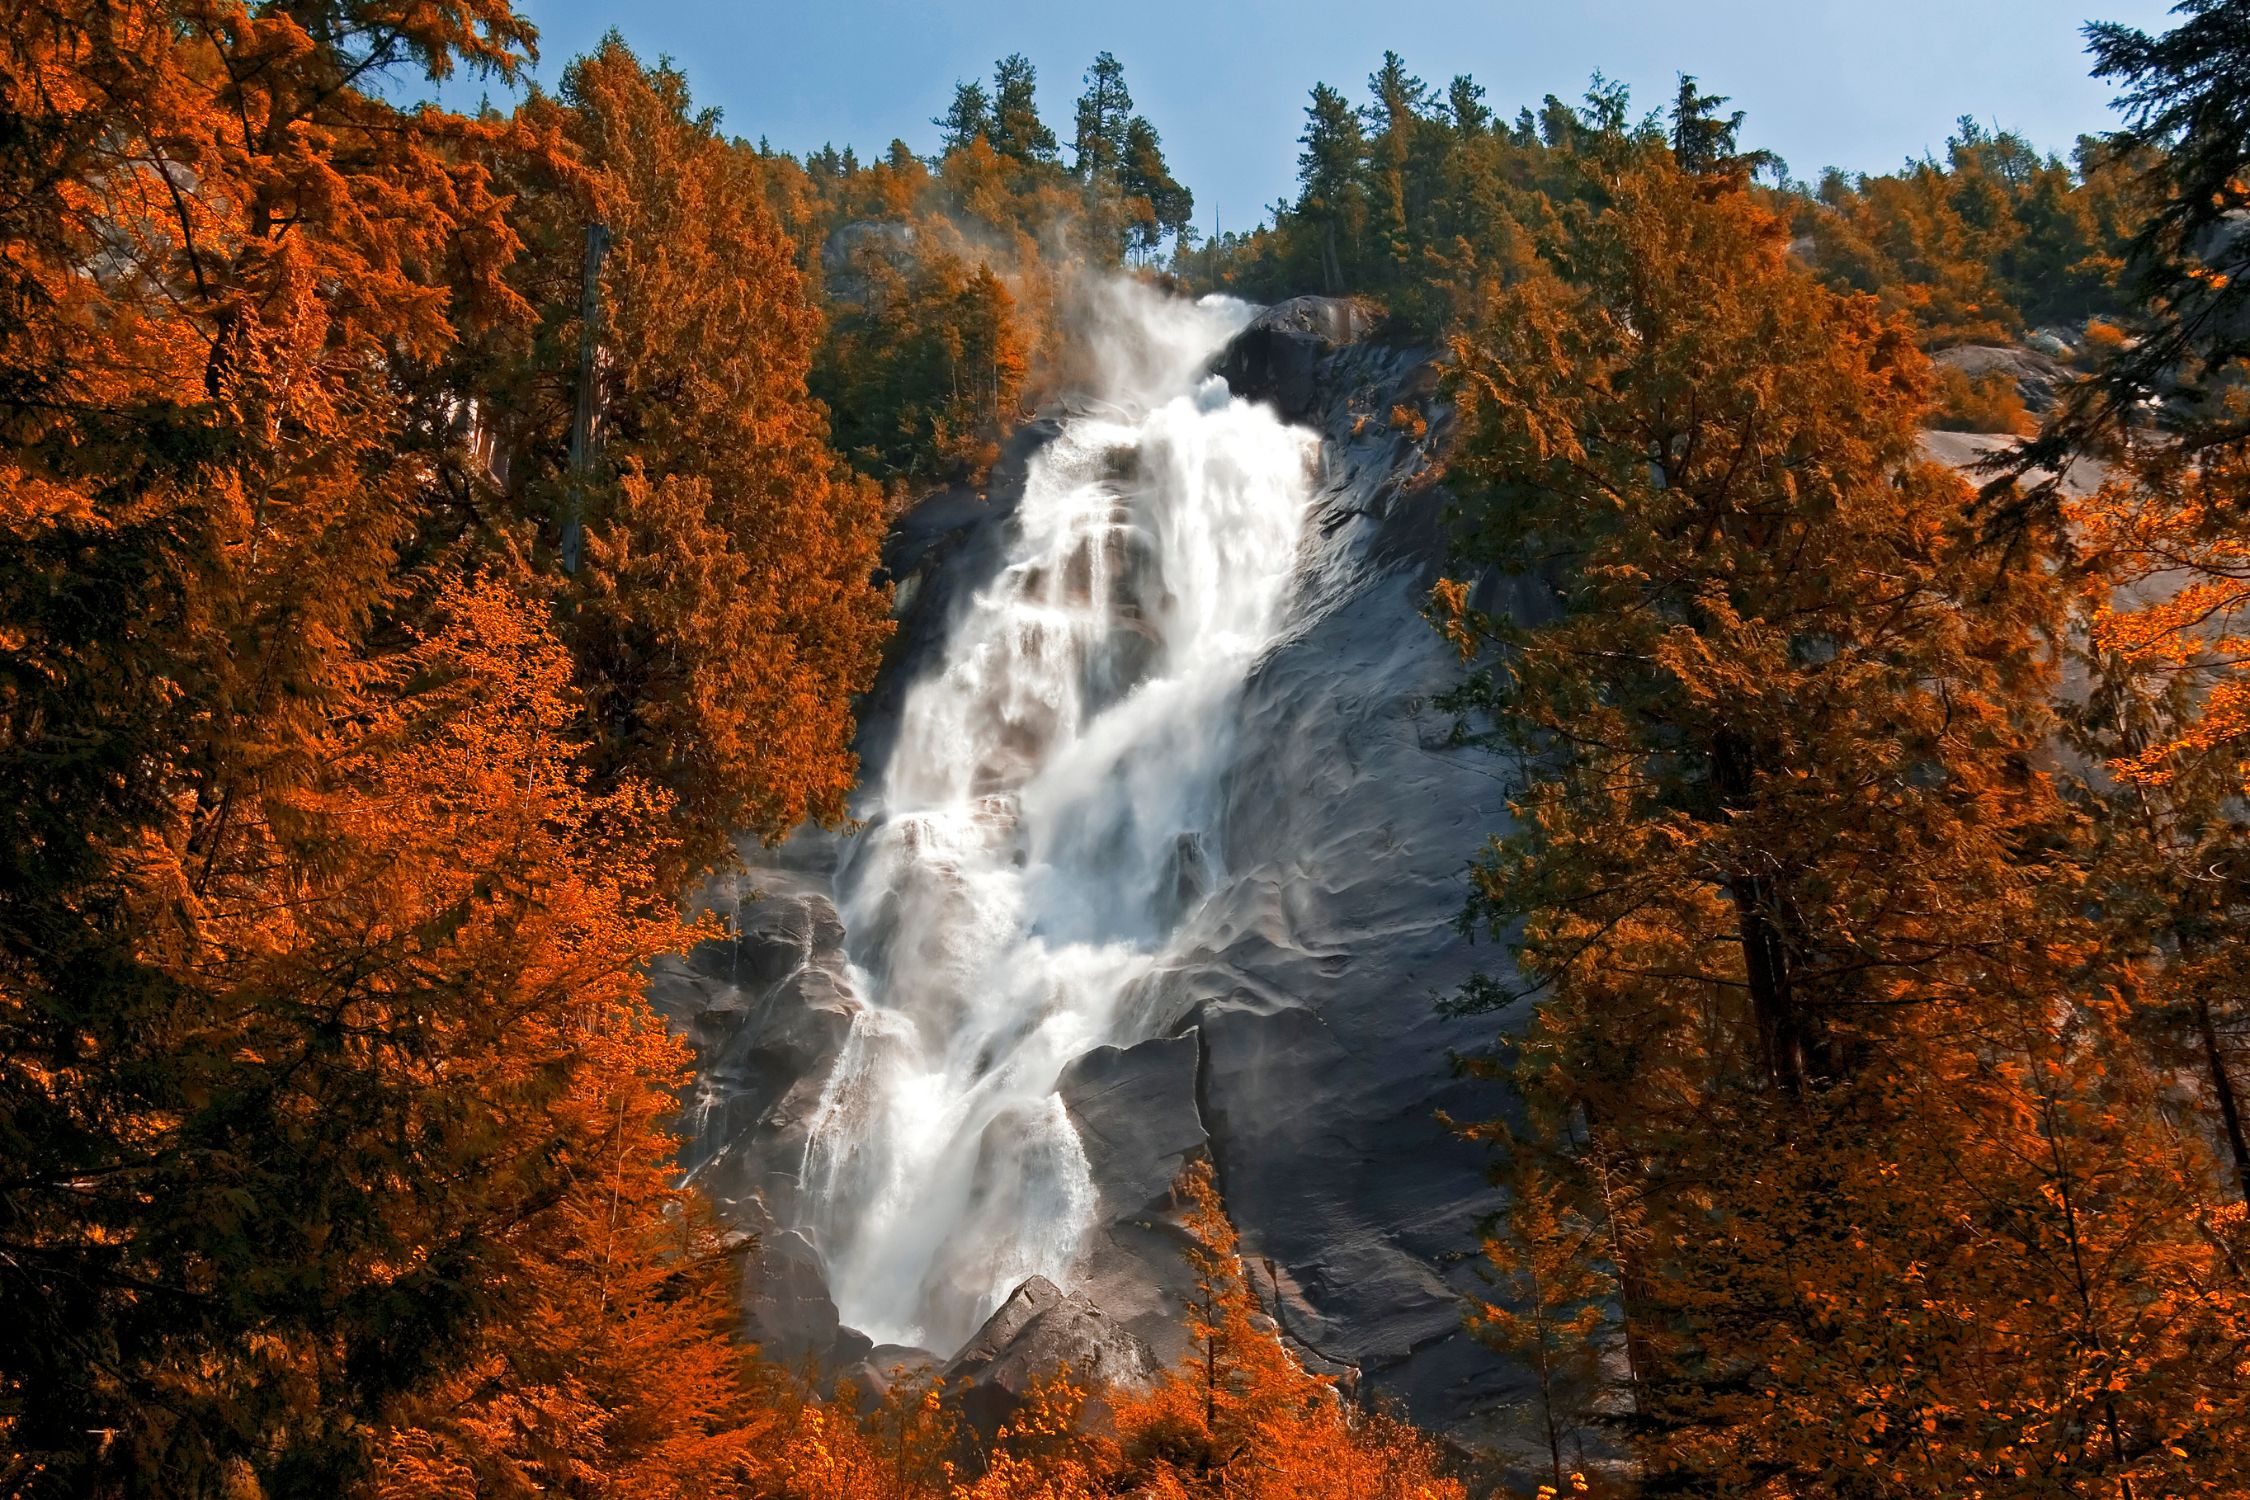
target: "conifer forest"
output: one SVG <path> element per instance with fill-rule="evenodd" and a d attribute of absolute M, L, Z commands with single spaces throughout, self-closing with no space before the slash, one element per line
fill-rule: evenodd
<path fill-rule="evenodd" d="M 0 7 L 0 1500 L 1565 1500 L 2244 1500 L 2250 1449 L 2250 0 L 2179 0 L 2154 28 L 2091 17 L 2075 35 L 2110 112 L 2076 141 L 2035 140 L 1975 113 L 1895 171 L 1798 174 L 1713 76 L 1642 98 L 1601 74 L 1528 101 L 1372 42 L 1363 77 L 1301 81 L 1295 183 L 1255 220 L 1216 229 L 1117 55 L 929 78 L 917 140 L 781 148 L 619 27 L 580 56 L 552 56 L 517 0 L 9 0 Z"/>

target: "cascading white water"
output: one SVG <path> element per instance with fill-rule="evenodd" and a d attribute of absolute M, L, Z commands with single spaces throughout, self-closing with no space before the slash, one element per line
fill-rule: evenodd
<path fill-rule="evenodd" d="M 1005 567 L 955 624 L 938 670 L 912 686 L 876 798 L 836 883 L 865 1005 L 825 1086 L 803 1161 L 800 1202 L 843 1321 L 876 1339 L 948 1351 L 963 1342 L 1016 1285 L 1035 1272 L 1066 1285 L 1095 1204 L 1085 1156 L 1054 1085 L 1067 1062 L 1098 1044 L 1138 1041 L 1120 998 L 1153 964 L 1223 857 L 1213 838 L 1235 694 L 1282 619 L 1310 492 L 1316 440 L 1198 372 L 1254 310 L 1227 299 L 1188 304 L 1122 281 L 1103 291 L 1093 341 L 1105 414 L 1072 417 L 1030 466 Z"/>

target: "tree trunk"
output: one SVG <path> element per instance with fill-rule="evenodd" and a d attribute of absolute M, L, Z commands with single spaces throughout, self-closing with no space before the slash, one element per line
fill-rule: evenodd
<path fill-rule="evenodd" d="M 2236 1172 L 2238 1189 L 2250 1204 L 2250 1141 L 2246 1141 L 2238 1099 L 2212 1015 L 2208 993 L 2199 986 L 2194 999 L 2194 1015 L 2222 1124 Z"/>
<path fill-rule="evenodd" d="M 559 548 L 564 573 L 575 574 L 580 556 L 583 521 L 583 486 L 593 456 L 598 405 L 598 328 L 600 317 L 600 268 L 611 239 L 605 224 L 590 224 L 586 231 L 580 308 L 581 340 L 576 402 L 570 441 L 569 464 L 571 472 Z"/>
<path fill-rule="evenodd" d="M 1801 1092 L 1805 1082 L 1805 1046 L 1797 1015 L 1786 946 L 1775 922 L 1765 881 L 1751 875 L 1730 881 L 1728 887 L 1738 913 L 1738 940 L 1742 949 L 1753 1018 L 1757 1033 L 1761 1067 L 1772 1086 L 1792 1096 Z"/>
<path fill-rule="evenodd" d="M 1770 1085 L 1791 1096 L 1801 1092 L 1805 1082 L 1806 1049 L 1792 982 L 1789 948 L 1775 915 L 1782 909 L 1774 881 L 1757 873 L 1734 873 L 1723 881 L 1737 912 L 1737 930 L 1757 1040 L 1758 1064 Z M 1716 736 L 1711 753 L 1712 779 L 1720 807 L 1728 813 L 1748 808 L 1756 784 L 1748 748 L 1734 735 L 1723 731 Z"/>

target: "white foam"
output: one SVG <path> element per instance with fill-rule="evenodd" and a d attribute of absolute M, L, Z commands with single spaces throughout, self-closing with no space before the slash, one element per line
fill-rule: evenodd
<path fill-rule="evenodd" d="M 1067 1062 L 1097 1045 L 1135 1041 L 1118 1009 L 1123 991 L 1158 962 L 1178 919 L 1182 838 L 1216 867 L 1219 784 L 1232 742 L 1232 706 L 1248 671 L 1278 629 L 1296 566 L 1317 440 L 1198 373 L 1254 311 L 1228 299 L 1182 302 L 1121 281 L 1104 290 L 1088 341 L 1104 374 L 1104 414 L 1072 419 L 1030 465 L 1005 568 L 965 611 L 934 670 L 907 692 L 896 748 L 838 881 L 838 900 L 869 998 L 823 1091 L 803 1163 L 804 1226 L 820 1249 L 842 1320 L 878 1341 L 956 1348 L 1027 1275 L 1068 1283 L 1097 1203 L 1085 1156 L 1054 1085 Z"/>

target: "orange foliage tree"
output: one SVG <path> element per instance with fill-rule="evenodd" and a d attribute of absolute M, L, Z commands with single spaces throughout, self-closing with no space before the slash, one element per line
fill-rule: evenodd
<path fill-rule="evenodd" d="M 15 1495 L 337 1493 L 380 1473 L 393 1489 L 705 1494 L 738 1468 L 752 1419 L 726 1322 L 727 1258 L 669 1183 L 663 1119 L 684 1058 L 644 1014 L 636 972 L 689 939 L 675 896 L 735 823 L 758 831 L 841 808 L 849 707 L 881 633 L 873 496 L 838 470 L 802 381 L 814 320 L 796 293 L 790 250 L 698 126 L 616 62 L 617 93 L 480 121 L 388 105 L 368 84 L 389 69 L 516 68 L 532 30 L 500 0 L 263 6 L 39 0 L 0 17 L 0 247 L 0 820 L 0 1489 Z M 567 584 L 553 570 L 536 462 L 518 489 L 471 472 L 466 438 L 513 408 L 505 330 L 546 327 L 539 255 L 595 192 L 622 229 L 610 357 L 616 477 L 598 497 L 589 565 Z M 592 116 L 639 106 L 658 158 L 604 159 Z M 706 205 L 739 242 L 685 241 L 657 213 L 672 196 Z M 688 319 L 729 344 L 679 347 Z"/>
<path fill-rule="evenodd" d="M 2142 975 L 2084 910 L 2078 822 L 2041 767 L 2061 602 L 2048 568 L 2017 568 L 1985 546 L 1968 486 L 1916 454 L 1929 377 L 1903 328 L 1817 284 L 1785 256 L 1785 228 L 1740 191 L 1687 178 L 1655 152 L 1623 151 L 1595 165 L 1603 208 L 1565 217 L 1548 251 L 1554 273 L 1491 289 L 1453 350 L 1468 563 L 1540 571 L 1559 595 L 1555 618 L 1521 628 L 1475 612 L 1465 583 L 1440 589 L 1439 617 L 1477 668 L 1455 699 L 1522 768 L 1515 827 L 1477 868 L 1470 921 L 1512 939 L 1525 988 L 1473 987 L 1472 1008 L 1535 1000 L 1512 1069 L 1533 1116 L 1502 1165 L 1523 1213 L 1581 1223 L 1586 1269 L 1615 1279 L 1627 1378 L 1621 1432 L 1651 1479 L 1734 1494 L 2222 1493 L 2239 1484 L 2236 1404 L 2249 1307 L 2202 1143 L 2169 1128 L 2165 1082 L 2132 1043 Z M 1513 1232 L 1489 1247 L 1503 1273 L 1553 1280 L 1552 1234 Z"/>
<path fill-rule="evenodd" d="M 536 315 L 492 326 L 454 351 L 444 382 L 477 393 L 480 423 L 497 435 L 507 462 L 497 474 L 456 453 L 451 479 L 476 512 L 478 541 L 551 561 L 567 513 L 584 514 L 587 553 L 558 624 L 577 660 L 592 750 L 603 776 L 637 776 L 671 793 L 683 871 L 724 859 L 730 834 L 777 835 L 808 818 L 838 819 L 854 776 L 849 697 L 867 686 L 888 627 L 886 595 L 872 584 L 882 527 L 880 495 L 828 450 L 828 420 L 806 386 L 822 323 L 795 264 L 795 249 L 768 207 L 757 157 L 718 134 L 714 115 L 696 111 L 676 70 L 645 67 L 615 35 L 565 71 L 559 99 L 534 98 L 517 113 L 516 131 L 551 148 L 497 162 L 518 197 L 513 217 L 528 245 L 509 281 Z M 601 273 L 599 455 L 590 475 L 568 471 L 569 433 L 575 400 L 584 224 L 599 218 L 613 239 Z"/>
<path fill-rule="evenodd" d="M 1117 1422 L 1126 1478 L 1151 1497 L 1242 1497 L 1246 1500 L 1461 1500 L 1460 1483 L 1442 1475 L 1437 1455 L 1426 1439 L 1380 1412 L 1354 1412 L 1341 1401 L 1331 1382 L 1308 1374 L 1284 1345 L 1244 1276 L 1237 1234 L 1225 1214 L 1208 1160 L 1198 1159 L 1185 1166 L 1175 1185 L 1189 1239 L 1183 1249 L 1195 1278 L 1186 1309 L 1189 1346 L 1179 1365 L 1147 1397 L 1119 1402 Z"/>

